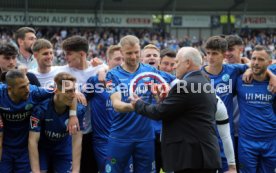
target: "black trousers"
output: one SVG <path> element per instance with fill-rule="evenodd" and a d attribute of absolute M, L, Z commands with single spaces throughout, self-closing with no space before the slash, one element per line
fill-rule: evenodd
<path fill-rule="evenodd" d="M 80 168 L 80 173 L 97 173 L 98 171 L 97 164 L 94 155 L 92 147 L 92 132 L 83 135 L 82 144 L 81 165 Z"/>
<path fill-rule="evenodd" d="M 217 170 L 215 169 L 186 169 L 184 170 L 178 171 L 174 171 L 174 173 L 216 173 Z"/>
<path fill-rule="evenodd" d="M 162 161 L 163 163 L 161 152 L 161 147 L 160 134 L 156 134 L 155 137 L 156 137 L 155 140 L 155 157 L 156 169 L 156 173 L 159 173 L 160 171 L 163 166 Z"/>

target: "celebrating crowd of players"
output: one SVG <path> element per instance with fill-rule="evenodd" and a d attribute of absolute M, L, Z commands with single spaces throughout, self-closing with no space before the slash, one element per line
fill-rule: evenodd
<path fill-rule="evenodd" d="M 87 62 L 88 48 L 88 43 L 85 38 L 78 36 L 69 37 L 63 41 L 62 46 L 67 62 L 65 66 L 51 66 L 54 57 L 52 44 L 47 39 L 36 39 L 35 30 L 28 27 L 21 27 L 15 34 L 18 50 L 10 43 L 0 43 L 0 63 L 1 73 L 0 96 L 0 173 L 55 172 L 59 173 L 74 172 L 86 173 L 97 172 L 115 173 L 130 172 L 143 173 L 160 172 L 161 168 L 167 172 L 176 172 L 182 170 L 168 169 L 162 165 L 161 146 L 162 122 L 153 120 L 138 115 L 128 100 L 129 96 L 128 89 L 121 86 L 127 86 L 134 77 L 143 72 L 153 72 L 159 74 L 170 84 L 175 82 L 174 70 L 184 68 L 180 61 L 174 61 L 178 54 L 170 49 L 159 50 L 155 45 L 150 44 L 141 49 L 139 40 L 136 36 L 130 35 L 122 37 L 118 45 L 111 45 L 107 51 L 107 63 L 103 64 L 95 60 L 91 62 Z M 214 115 L 219 142 L 222 165 L 218 172 L 235 172 L 252 173 L 256 172 L 273 173 L 276 168 L 276 117 L 273 104 L 275 96 L 276 84 L 276 66 L 272 65 L 272 54 L 266 47 L 256 46 L 250 59 L 240 57 L 243 47 L 242 41 L 237 35 L 215 36 L 209 38 L 205 45 L 205 52 L 201 52 L 202 58 L 202 73 L 210 79 L 218 97 L 217 111 Z M 146 101 L 152 103 L 156 102 L 150 90 L 139 94 Z M 87 101 L 87 107 L 75 102 L 77 97 L 85 97 Z M 92 165 L 95 157 L 96 165 Z M 181 169 L 193 168 L 192 166 Z"/>

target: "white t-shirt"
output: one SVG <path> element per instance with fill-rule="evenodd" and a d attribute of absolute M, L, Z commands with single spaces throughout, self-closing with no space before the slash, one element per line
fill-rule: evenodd
<path fill-rule="evenodd" d="M 94 67 L 91 65 L 89 65 L 87 69 L 83 70 L 81 70 L 74 68 L 67 66 L 69 65 L 59 66 L 55 66 L 51 67 L 51 71 L 49 73 L 43 74 L 38 72 L 37 69 L 31 71 L 29 71 L 34 73 L 40 82 L 42 87 L 46 86 L 46 87 L 50 85 L 50 84 L 54 84 L 54 79 L 55 75 L 61 72 L 66 72 L 74 76 L 77 80 L 76 85 L 77 83 L 77 88 L 75 88 L 79 91 L 81 91 L 81 88 L 86 82 L 89 78 L 96 75 L 100 69 L 105 68 L 107 67 L 105 66 L 107 65 L 103 64 L 95 67 Z M 83 120 L 84 124 L 83 123 L 84 129 L 83 133 L 85 134 L 90 132 L 92 128 L 91 125 L 91 116 L 90 107 L 88 106 Z"/>
<path fill-rule="evenodd" d="M 62 66 L 59 67 L 57 71 L 60 72 L 65 72 L 69 73 L 75 77 L 76 77 L 77 81 L 78 82 L 76 82 L 79 88 L 77 89 L 81 89 L 81 86 L 84 85 L 89 78 L 96 75 L 100 69 L 101 69 L 107 65 L 103 64 L 95 67 L 94 67 L 90 65 L 89 66 L 88 68 L 84 70 L 80 70 L 75 68 L 69 67 L 68 65 Z"/>
<path fill-rule="evenodd" d="M 53 80 L 55 76 L 59 71 L 57 70 L 59 66 L 55 66 L 51 67 L 51 68 L 50 72 L 46 73 L 42 73 L 38 72 L 38 68 L 36 68 L 32 70 L 28 71 L 30 72 L 34 74 L 35 74 L 35 75 L 39 81 L 41 85 L 41 87 L 48 88 L 49 86 L 53 86 L 54 82 Z"/>

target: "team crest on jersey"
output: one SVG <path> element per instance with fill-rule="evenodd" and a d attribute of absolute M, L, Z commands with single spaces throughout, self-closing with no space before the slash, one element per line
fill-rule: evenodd
<path fill-rule="evenodd" d="M 31 116 L 30 120 L 31 122 L 30 121 L 31 127 L 31 129 L 33 129 L 37 127 L 38 127 L 39 119 L 35 117 Z"/>
<path fill-rule="evenodd" d="M 222 80 L 225 82 L 228 82 L 230 78 L 231 77 L 227 74 L 225 74 L 222 76 Z"/>
<path fill-rule="evenodd" d="M 33 106 L 33 104 L 26 104 L 25 109 L 26 110 L 30 110 Z"/>
<path fill-rule="evenodd" d="M 106 164 L 105 168 L 105 172 L 108 173 L 112 172 L 111 171 L 111 166 L 108 164 Z"/>

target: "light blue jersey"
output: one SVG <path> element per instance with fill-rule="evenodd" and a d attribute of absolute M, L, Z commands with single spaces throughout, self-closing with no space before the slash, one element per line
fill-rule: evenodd
<path fill-rule="evenodd" d="M 203 67 L 202 70 L 211 80 L 211 83 L 214 87 L 216 91 L 216 94 L 219 96 L 226 106 L 229 117 L 230 128 L 231 132 L 232 140 L 234 136 L 234 132 L 233 111 L 233 99 L 235 92 L 236 81 L 240 74 L 242 74 L 248 67 L 247 65 L 239 64 L 223 64 L 222 69 L 222 70 L 218 75 L 214 75 L 207 72 L 205 69 L 206 66 Z"/>
<path fill-rule="evenodd" d="M 240 111 L 239 130 L 239 137 L 238 152 L 240 164 L 240 171 L 244 173 L 255 173 L 253 172 L 270 173 L 275 171 L 276 165 L 276 115 L 273 110 L 273 106 L 272 105 L 275 100 L 275 94 L 272 94 L 269 90 L 269 80 L 261 81 L 262 82 L 253 80 L 253 82 L 249 84 L 243 83 L 241 76 L 237 82 L 237 94 Z"/>
<path fill-rule="evenodd" d="M 69 134 L 67 130 L 67 125 L 69 118 L 69 108 L 68 106 L 64 113 L 60 114 L 55 111 L 54 103 L 53 98 L 44 101 L 34 108 L 30 121 L 30 125 L 29 130 L 35 132 L 40 132 L 40 139 L 38 148 L 39 152 L 40 170 L 48 170 L 48 166 L 49 162 L 53 163 L 54 168 L 55 172 L 67 172 L 71 170 L 72 156 L 72 138 Z M 83 131 L 82 122 L 86 109 L 84 105 L 78 104 L 77 107 L 77 115 L 79 122 L 81 131 L 82 129 Z"/>
<path fill-rule="evenodd" d="M 152 127 L 152 123 L 150 119 L 143 116 L 139 115 L 135 112 L 121 113 L 115 112 L 113 117 L 112 124 L 110 132 L 110 137 L 115 140 L 132 141 L 132 142 L 139 141 L 145 141 L 154 139 L 154 132 Z M 128 98 L 129 96 L 129 85 L 131 80 L 137 75 L 143 72 L 153 72 L 158 74 L 162 76 L 169 83 L 173 81 L 175 77 L 166 73 L 160 71 L 149 65 L 144 64 L 140 63 L 139 67 L 134 73 L 130 73 L 126 71 L 120 66 L 118 66 L 107 73 L 107 82 L 112 84 L 115 89 L 115 91 L 119 91 L 121 93 L 123 102 L 129 102 Z M 151 78 L 144 78 L 137 83 L 138 96 L 142 97 L 144 101 L 151 103 L 154 99 L 150 91 L 145 89 L 146 84 L 152 80 Z"/>
<path fill-rule="evenodd" d="M 13 102 L 8 95 L 8 90 L 6 84 L 1 84 L 0 89 L 0 115 L 4 126 L 0 127 L 0 131 L 3 132 L 3 150 L 2 159 L 0 163 L 0 173 L 13 172 L 30 172 L 29 158 L 28 153 L 28 132 L 31 113 L 32 109 L 36 105 L 41 101 L 52 96 L 52 91 L 40 88 L 36 86 L 30 85 L 30 92 L 27 100 L 16 103 Z"/>

